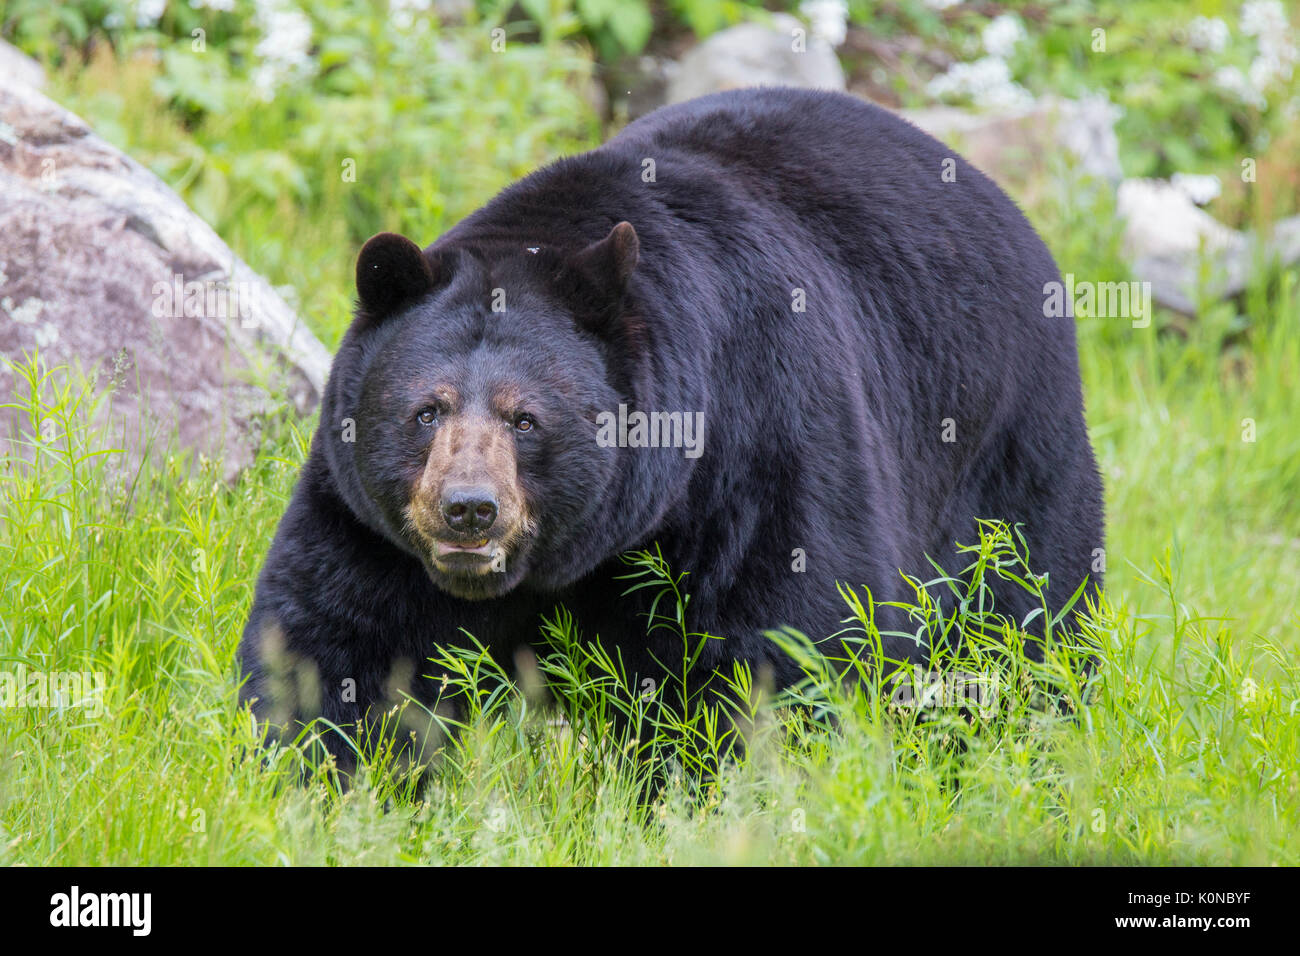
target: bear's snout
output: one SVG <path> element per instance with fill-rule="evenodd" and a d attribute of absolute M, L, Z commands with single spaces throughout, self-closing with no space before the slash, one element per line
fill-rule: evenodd
<path fill-rule="evenodd" d="M 483 532 L 489 529 L 496 520 L 499 506 L 493 489 L 483 486 L 456 485 L 444 489 L 440 509 L 447 526 L 457 533 Z"/>
<path fill-rule="evenodd" d="M 479 414 L 445 414 L 431 440 L 423 472 L 413 488 L 405 511 L 406 527 L 425 554 L 434 581 L 449 592 L 472 600 L 509 590 L 527 571 L 525 557 L 533 527 L 519 481 L 513 439 L 499 419 Z"/>

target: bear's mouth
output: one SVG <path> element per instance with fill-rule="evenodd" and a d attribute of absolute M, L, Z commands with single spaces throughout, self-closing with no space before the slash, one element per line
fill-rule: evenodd
<path fill-rule="evenodd" d="M 450 541 L 443 539 L 436 540 L 434 544 L 434 554 L 436 559 L 441 560 L 451 557 L 464 559 L 475 558 L 491 558 L 497 547 L 488 537 L 464 541 Z"/>

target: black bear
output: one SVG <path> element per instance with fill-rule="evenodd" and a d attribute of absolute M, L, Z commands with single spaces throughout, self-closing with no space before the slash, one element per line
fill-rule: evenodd
<path fill-rule="evenodd" d="M 539 617 L 563 604 L 586 634 L 618 649 L 632 674 L 653 676 L 682 659 L 681 639 L 649 633 L 636 605 L 623 599 L 626 551 L 658 545 L 673 570 L 689 572 L 691 629 L 714 635 L 696 665 L 706 673 L 740 659 L 785 684 L 797 670 L 763 632 L 786 625 L 819 639 L 840 631 L 847 611 L 835 583 L 869 587 L 878 602 L 907 597 L 900 571 L 929 577 L 928 558 L 954 570 L 956 542 L 974 539 L 976 517 L 1023 523 L 1034 569 L 1050 574 L 1049 603 L 1059 609 L 1080 584 L 1101 586 L 1091 567 L 1103 540 L 1101 483 L 1087 434 L 1072 320 L 1045 308 L 1046 290 L 1061 278 L 1049 252 L 1011 199 L 945 146 L 889 112 L 843 95 L 781 88 L 728 92 L 662 109 L 631 124 L 599 149 L 557 161 L 511 186 L 425 249 L 394 233 L 374 236 L 358 256 L 356 316 L 335 357 L 313 445 L 261 575 L 238 655 L 247 678 L 241 694 L 275 724 L 321 717 L 347 728 L 393 701 L 396 683 L 427 704 L 440 690 L 426 663 L 432 647 L 476 636 L 504 663 L 538 639 Z M 885 640 L 886 656 L 923 661 L 927 649 L 899 635 Z M 1002 610 L 1019 621 L 1032 607 L 1015 589 L 997 595 Z M 298 676 L 284 684 L 273 661 L 290 661 Z"/>

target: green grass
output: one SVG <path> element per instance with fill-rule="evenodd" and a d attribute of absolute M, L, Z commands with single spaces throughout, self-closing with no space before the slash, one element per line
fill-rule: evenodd
<path fill-rule="evenodd" d="M 321 771 L 300 787 L 301 756 L 283 749 L 266 763 L 241 758 L 257 737 L 249 716 L 236 706 L 233 656 L 259 568 L 307 447 L 314 422 L 269 422 L 256 463 L 231 488 L 216 465 L 174 456 L 128 473 L 111 439 L 89 427 L 89 404 L 112 399 L 63 371 L 22 364 L 0 375 L 0 399 L 19 406 L 29 423 L 0 463 L 0 671 L 98 671 L 106 678 L 102 715 L 80 706 L 0 709 L 0 864 L 699 863 L 1300 863 L 1300 431 L 1293 418 L 1300 373 L 1300 281 L 1261 267 L 1242 303 L 1215 306 L 1183 333 L 1162 313 L 1148 330 L 1117 320 L 1079 319 L 1080 352 L 1090 426 L 1107 488 L 1107 598 L 1096 619 L 1099 666 L 1085 706 L 1057 719 L 1035 697 L 1069 662 L 1004 674 L 998 717 L 970 729 L 949 710 L 921 714 L 884 706 L 882 695 L 812 679 L 798 694 L 837 720 L 835 731 L 765 694 L 754 703 L 745 674 L 728 675 L 746 694 L 747 757 L 709 782 L 718 731 L 695 709 L 684 745 L 644 748 L 600 732 L 601 714 L 626 703 L 612 675 L 563 617 L 539 633 L 539 671 L 568 703 L 569 727 L 558 726 L 531 686 L 503 688 L 492 664 L 474 653 L 442 652 L 461 673 L 448 687 L 477 701 L 467 727 L 449 738 L 428 789 L 418 795 L 382 754 L 355 788 L 338 797 Z M 324 139 L 298 141 L 299 119 L 258 106 L 194 123 L 175 118 L 156 62 L 130 58 L 72 65 L 55 76 L 56 96 L 155 169 L 214 221 L 239 253 L 275 283 L 295 288 L 305 317 L 330 345 L 346 327 L 351 261 L 366 230 L 399 227 L 426 241 L 536 163 L 597 141 L 596 123 L 576 93 L 591 64 L 539 48 L 508 54 L 492 72 L 449 61 L 438 69 L 446 98 L 396 106 L 395 117 L 309 113 L 305 124 Z M 1127 279 L 1111 199 L 1075 189 L 1063 171 L 1060 188 L 1030 213 L 1064 270 L 1096 279 Z M 335 174 L 337 156 L 356 153 L 373 173 L 345 186 Z M 649 766 L 670 780 L 648 813 L 636 810 Z M 422 131 L 387 148 L 385 123 Z M 986 565 L 1003 538 L 980 541 Z M 1243 441 L 1243 419 L 1254 421 L 1255 441 Z M 978 632 L 979 620 L 944 618 Z M 661 606 L 676 627 L 672 595 Z"/>
<path fill-rule="evenodd" d="M 15 368 L 16 392 L 32 423 L 27 444 L 13 447 L 0 474 L 0 558 L 6 569 L 0 609 L 0 647 L 9 669 L 101 671 L 109 683 L 98 720 L 83 708 L 5 710 L 0 716 L 0 863 L 279 863 L 1094 862 L 1297 863 L 1300 753 L 1300 616 L 1296 612 L 1300 533 L 1293 506 L 1300 468 L 1289 390 L 1300 374 L 1299 299 L 1293 282 L 1279 293 L 1249 352 L 1249 378 L 1221 378 L 1218 351 L 1146 332 L 1119 354 L 1090 347 L 1090 327 L 1082 325 L 1090 418 L 1109 493 L 1108 607 L 1099 619 L 1100 667 L 1090 703 L 1076 720 L 1050 720 L 1030 706 L 1031 693 L 1009 682 L 1004 718 L 955 749 L 946 742 L 966 732 L 949 713 L 922 720 L 884 713 L 872 694 L 830 699 L 840 729 L 829 732 L 763 700 L 749 757 L 714 786 L 692 786 L 691 755 L 709 746 L 683 747 L 683 770 L 645 823 L 634 811 L 644 770 L 606 736 L 557 728 L 528 697 L 481 682 L 489 701 L 450 744 L 423 799 L 382 772 L 339 799 L 320 776 L 304 787 L 285 785 L 298 771 L 298 755 L 283 751 L 266 768 L 239 756 L 255 737 L 249 718 L 235 706 L 233 656 L 257 570 L 306 449 L 309 423 L 273 428 L 256 464 L 233 489 L 222 484 L 212 463 L 194 471 L 180 461 L 114 478 L 100 439 L 85 427 L 88 396 L 68 377 Z M 543 668 L 561 686 L 569 679 L 574 728 L 617 701 L 604 683 L 580 677 L 583 645 L 573 642 Z M 1241 442 L 1240 418 L 1259 422 L 1257 441 Z M 552 641 L 573 636 L 561 621 Z"/>

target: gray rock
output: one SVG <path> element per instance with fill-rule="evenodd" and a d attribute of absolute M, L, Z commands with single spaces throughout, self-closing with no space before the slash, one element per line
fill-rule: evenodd
<path fill-rule="evenodd" d="M 774 14 L 769 25 L 748 22 L 718 32 L 687 52 L 670 72 L 667 83 L 667 102 L 674 103 L 715 92 L 762 85 L 773 85 L 838 90 L 845 90 L 845 76 L 833 48 L 823 39 L 812 35 L 804 24 L 787 14 Z"/>
<path fill-rule="evenodd" d="M 96 379 L 96 391 L 113 393 L 101 410 L 134 462 L 146 447 L 165 448 L 172 439 L 222 461 L 225 475 L 230 480 L 254 457 L 262 413 L 288 399 L 300 414 L 316 406 L 328 372 L 329 354 L 285 302 L 157 177 L 94 135 L 83 121 L 23 83 L 0 83 L 0 354 L 16 360 L 38 349 L 44 368 L 74 364 Z M 9 409 L 0 416 L 0 437 L 32 429 Z M 7 398 L 14 386 L 8 367 L 0 366 L 0 394 Z"/>
<path fill-rule="evenodd" d="M 45 86 L 45 72 L 40 64 L 4 40 L 0 38 L 0 86 L 19 84 L 39 89 Z"/>
<path fill-rule="evenodd" d="M 1114 127 L 1120 109 L 1101 97 L 1074 100 L 1045 96 L 1026 108 L 1002 112 L 976 113 L 952 107 L 941 107 L 901 111 L 901 116 L 958 150 L 973 164 L 1016 195 L 1034 175 L 1035 171 L 1048 159 L 1064 151 L 1072 156 L 1081 172 L 1116 186 L 1122 177 L 1117 136 Z"/>
<path fill-rule="evenodd" d="M 1125 220 L 1124 247 L 1132 260 L 1135 279 L 1150 282 L 1154 302 L 1188 316 L 1195 316 L 1197 290 L 1204 255 L 1209 261 L 1203 294 L 1216 301 L 1231 297 L 1243 292 L 1258 257 L 1276 258 L 1284 268 L 1300 261 L 1300 215 L 1276 222 L 1272 236 L 1262 244 L 1254 234 L 1229 228 L 1198 207 L 1185 191 L 1165 180 L 1133 179 L 1123 181 L 1118 190 L 1118 212 Z"/>

